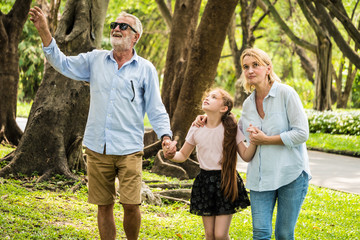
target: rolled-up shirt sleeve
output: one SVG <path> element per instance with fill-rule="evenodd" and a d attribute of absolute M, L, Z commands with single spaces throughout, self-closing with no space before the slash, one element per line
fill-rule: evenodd
<path fill-rule="evenodd" d="M 295 147 L 307 141 L 309 136 L 309 131 L 308 120 L 305 112 L 301 103 L 301 101 L 297 93 L 293 90 L 291 90 L 288 95 L 286 103 L 286 108 L 290 129 L 289 131 L 284 132 L 280 134 L 280 136 L 285 146 L 289 148 Z"/>

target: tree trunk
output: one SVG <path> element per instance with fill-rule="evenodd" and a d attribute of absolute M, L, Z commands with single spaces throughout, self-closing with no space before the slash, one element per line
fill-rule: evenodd
<path fill-rule="evenodd" d="M 297 0 L 300 6 L 304 15 L 315 32 L 317 37 L 318 44 L 316 50 L 317 64 L 315 84 L 315 92 L 314 109 L 320 111 L 331 110 L 331 86 L 332 88 L 331 79 L 331 57 L 332 45 L 329 33 L 325 27 L 324 19 L 320 18 L 321 14 L 319 13 L 321 10 L 321 6 L 317 5 L 316 9 L 310 0 Z"/>
<path fill-rule="evenodd" d="M 304 70 L 307 77 L 310 82 L 314 84 L 314 74 L 316 70 L 315 69 L 314 65 L 315 65 L 307 55 L 305 51 L 302 47 L 299 46 L 294 44 L 294 50 L 299 57 L 301 62 L 301 65 Z"/>
<path fill-rule="evenodd" d="M 351 62 L 349 60 L 348 72 L 345 85 L 344 90 L 342 90 L 342 86 L 341 79 L 339 79 L 339 83 L 336 85 L 340 87 L 337 88 L 337 108 L 347 108 L 347 103 L 349 99 L 353 83 L 356 76 L 357 69 L 356 66 L 354 70 L 353 71 L 353 66 Z"/>
<path fill-rule="evenodd" d="M 330 38 L 325 38 L 321 39 L 318 35 L 318 46 L 316 54 L 317 58 L 317 64 L 315 84 L 315 90 L 316 88 L 315 96 L 314 109 L 320 111 L 331 110 L 331 79 L 332 81 L 331 74 L 331 52 L 332 46 Z"/>
<path fill-rule="evenodd" d="M 10 12 L 5 16 L 0 10 L 0 50 L 1 54 L 0 61 L 0 143 L 4 143 L 14 145 L 18 145 L 18 144 L 23 133 L 16 123 L 16 116 L 17 94 L 19 78 L 19 69 L 18 71 L 19 61 L 18 46 L 23 27 L 28 17 L 28 13 L 32 0 L 17 0 L 14 4 Z"/>
<path fill-rule="evenodd" d="M 187 63 L 189 56 L 189 46 L 191 46 L 198 20 L 201 0 L 187 1 L 176 1 L 173 17 L 170 37 L 166 60 L 163 84 L 162 89 L 162 99 L 171 120 L 176 108 L 178 97 L 184 78 Z"/>
<path fill-rule="evenodd" d="M 176 1 L 173 17 L 163 84 L 162 89 L 162 98 L 171 120 L 171 125 L 174 137 L 178 142 L 178 146 L 182 146 L 184 142 L 186 134 L 192 122 L 200 112 L 201 99 L 204 92 L 213 84 L 218 63 L 226 36 L 226 31 L 231 20 L 238 0 L 226 0 L 222 1 L 212 0 L 208 1 L 199 25 L 196 30 L 201 0 L 189 1 Z M 169 168 L 191 178 L 199 168 L 193 160 L 191 166 L 181 165 L 176 165 L 172 163 L 164 163 L 160 158 L 153 171 L 163 175 L 169 174 Z M 162 156 L 159 151 L 158 156 Z"/>
<path fill-rule="evenodd" d="M 70 170 L 80 168 L 83 162 L 82 153 L 82 139 L 86 123 L 89 104 L 89 88 L 86 83 L 68 79 L 54 70 L 49 64 L 46 64 L 44 78 L 33 103 L 25 132 L 17 149 L 9 157 L 12 161 L 0 171 L 0 176 L 19 173 L 30 175 L 36 171 L 40 176 L 39 181 L 44 180 L 53 174 L 62 174 L 71 178 L 77 178 Z M 68 0 L 62 18 L 56 31 L 55 38 L 61 50 L 67 55 L 76 55 L 80 53 L 93 50 L 102 37 L 102 30 L 106 12 L 108 1 L 104 1 Z"/>
<path fill-rule="evenodd" d="M 183 82 L 181 88 L 175 111 L 171 119 L 172 123 L 171 125 L 175 136 L 179 137 L 179 142 L 182 146 L 186 134 L 192 122 L 200 112 L 201 99 L 204 92 L 213 84 L 222 49 L 226 36 L 226 31 L 231 20 L 238 0 L 227 0 L 225 1 L 209 0 L 205 8 L 202 18 L 191 45 L 190 51 Z"/>

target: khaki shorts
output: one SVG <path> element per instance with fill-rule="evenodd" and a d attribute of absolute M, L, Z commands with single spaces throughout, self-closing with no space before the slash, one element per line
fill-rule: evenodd
<path fill-rule="evenodd" d="M 142 151 L 127 155 L 106 155 L 97 153 L 89 149 L 86 149 L 87 159 L 88 189 L 88 202 L 97 205 L 107 205 L 115 203 L 116 198 L 115 181 L 115 177 L 117 176 L 119 180 L 120 203 L 127 204 L 141 204 L 142 160 L 143 153 Z"/>

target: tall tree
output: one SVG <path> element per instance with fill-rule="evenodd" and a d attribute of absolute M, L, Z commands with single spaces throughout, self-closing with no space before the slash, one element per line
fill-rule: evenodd
<path fill-rule="evenodd" d="M 8 14 L 3 14 L 0 10 L 0 52 L 2 53 L 0 57 L 0 143 L 5 143 L 14 145 L 18 145 L 19 142 L 22 135 L 22 131 L 18 126 L 16 122 L 16 115 L 17 95 L 19 79 L 19 72 L 18 68 L 19 64 L 19 59 L 18 46 L 23 27 L 27 19 L 29 9 L 32 1 L 30 0 L 16 0 L 11 10 Z"/>
<path fill-rule="evenodd" d="M 257 29 L 262 21 L 267 15 L 270 12 L 266 12 L 252 25 L 251 23 L 255 10 L 257 7 L 257 0 L 250 0 L 250 4 L 248 0 L 240 0 L 239 4 L 241 8 L 240 12 L 240 16 L 241 22 L 240 22 L 242 33 L 242 43 L 240 49 L 237 45 L 235 34 L 236 30 L 236 14 L 234 14 L 232 22 L 229 27 L 227 35 L 232 54 L 233 61 L 235 66 L 235 76 L 237 80 L 235 86 L 236 91 L 235 93 L 234 102 L 235 106 L 241 106 L 244 101 L 248 95 L 242 86 L 239 78 L 240 78 L 242 71 L 240 60 L 240 56 L 245 49 L 253 47 L 256 39 L 254 33 Z"/>
<path fill-rule="evenodd" d="M 53 174 L 62 174 L 71 178 L 77 178 L 72 174 L 71 170 L 81 166 L 83 162 L 82 149 L 82 140 L 86 122 L 89 103 L 89 89 L 86 83 L 68 79 L 46 64 L 44 78 L 41 84 L 31 109 L 25 132 L 17 148 L 14 152 L 3 159 L 11 162 L 0 171 L 0 176 L 19 173 L 30 175 L 35 171 L 41 176 L 38 181 L 44 180 Z M 97 47 L 100 47 L 103 27 L 108 1 L 94 0 L 69 0 L 66 4 L 59 26 L 56 31 L 55 38 L 61 50 L 67 55 L 76 55 L 82 52 L 90 51 Z"/>
<path fill-rule="evenodd" d="M 304 15 L 315 32 L 317 37 L 317 44 L 314 44 L 307 41 L 296 36 L 281 17 L 269 0 L 261 0 L 258 2 L 266 4 L 274 19 L 293 42 L 299 46 L 315 53 L 317 60 L 315 84 L 315 90 L 316 94 L 314 104 L 314 108 L 318 110 L 327 110 L 331 109 L 331 97 L 333 90 L 332 85 L 333 67 L 331 63 L 331 51 L 332 47 L 331 36 L 335 41 L 335 42 L 344 55 L 352 61 L 356 62 L 355 65 L 359 65 L 360 63 L 359 55 L 355 51 L 351 49 L 350 44 L 345 41 L 333 22 L 333 20 L 325 9 L 324 4 L 329 9 L 330 13 L 338 18 L 347 30 L 350 36 L 356 43 L 358 38 L 358 33 L 354 32 L 354 27 L 347 15 L 341 1 L 335 1 L 323 0 L 319 1 L 303 0 L 297 0 L 300 6 Z M 303 51 L 301 51 L 297 48 L 296 52 L 302 56 L 300 56 L 303 66 L 306 66 L 305 70 L 310 78 L 311 73 L 311 69 Z M 344 89 L 349 92 L 349 87 Z M 263 10 L 267 10 L 263 6 Z"/>
<path fill-rule="evenodd" d="M 200 112 L 200 104 L 203 93 L 213 84 L 222 49 L 226 36 L 226 32 L 232 18 L 237 2 L 237 0 L 225 0 L 221 1 L 213 0 L 208 0 L 198 27 L 197 22 L 200 0 L 195 1 L 177 1 L 176 3 L 172 26 L 162 93 L 167 108 L 171 117 L 171 124 L 174 135 L 179 138 L 179 143 L 182 144 L 188 129 L 194 119 Z M 176 43 L 181 43 L 181 53 L 177 54 Z M 188 25 L 183 25 L 184 18 L 187 19 Z M 187 18 L 181 13 L 187 10 L 191 10 L 186 12 Z"/>
<path fill-rule="evenodd" d="M 227 29 L 231 21 L 237 2 L 237 0 L 225 0 L 221 1 L 213 0 L 209 0 L 206 5 L 199 24 L 198 19 L 201 4 L 201 0 L 177 0 L 175 4 L 174 11 L 171 21 L 171 29 L 162 89 L 162 98 L 170 117 L 172 130 L 179 147 L 184 143 L 185 136 L 192 122 L 197 115 L 201 113 L 200 109 L 202 96 L 205 91 L 210 88 L 214 81 L 218 64 L 223 46 L 226 36 Z M 180 170 L 178 166 L 173 166 L 164 162 L 160 154 L 157 154 L 153 171 L 158 173 L 167 174 L 172 171 L 178 173 L 184 170 Z M 155 153 L 159 146 L 159 142 L 145 148 L 145 155 L 147 151 Z M 190 177 L 194 176 L 193 168 L 195 165 L 190 164 L 190 166 L 182 166 Z"/>

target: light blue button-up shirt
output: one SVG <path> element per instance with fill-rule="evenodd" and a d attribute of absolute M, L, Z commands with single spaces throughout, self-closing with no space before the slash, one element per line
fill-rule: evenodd
<path fill-rule="evenodd" d="M 239 122 L 240 127 L 243 131 L 248 142 L 249 140 L 249 134 L 246 130 L 250 124 L 257 127 L 269 136 L 280 135 L 284 145 L 259 145 L 253 158 L 248 165 L 247 172 L 246 187 L 251 190 L 258 191 L 266 191 L 275 190 L 290 183 L 299 177 L 304 170 L 311 180 L 306 142 L 309 136 L 308 120 L 299 97 L 293 88 L 284 84 L 278 82 L 274 82 L 268 94 L 263 101 L 263 107 L 265 114 L 264 120 L 260 117 L 257 111 L 255 100 L 255 91 L 245 100 L 241 118 Z"/>
<path fill-rule="evenodd" d="M 90 83 L 90 106 L 83 144 L 94 151 L 102 154 L 106 145 L 106 154 L 113 155 L 125 155 L 143 150 L 144 123 L 143 120 L 146 111 L 150 122 L 158 137 L 160 137 L 166 134 L 172 136 L 169 118 L 160 96 L 158 76 L 155 68 L 152 63 L 137 55 L 135 50 L 132 58 L 118 70 L 118 65 L 113 56 L 113 51 L 101 50 L 95 50 L 75 56 L 66 56 L 59 50 L 54 38 L 48 47 L 42 47 L 48 61 L 56 70 L 71 79 L 85 81 Z"/>

